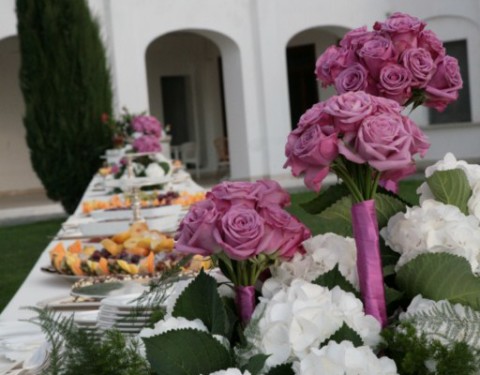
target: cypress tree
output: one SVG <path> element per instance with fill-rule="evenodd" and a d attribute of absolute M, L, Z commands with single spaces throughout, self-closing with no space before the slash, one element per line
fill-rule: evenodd
<path fill-rule="evenodd" d="M 111 133 L 109 127 L 104 125 L 101 120 L 103 112 L 111 117 L 112 107 L 112 94 L 110 74 L 107 64 L 105 50 L 100 37 L 99 26 L 92 16 L 85 0 L 16 0 L 16 6 L 21 56 L 20 82 L 26 109 L 23 122 L 27 132 L 26 136 L 33 168 L 45 187 L 49 199 L 60 201 L 67 213 L 72 213 L 78 204 L 90 180 L 101 164 L 100 156 L 111 146 Z"/>

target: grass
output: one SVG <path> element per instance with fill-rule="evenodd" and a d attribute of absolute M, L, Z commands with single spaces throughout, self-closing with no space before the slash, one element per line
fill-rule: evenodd
<path fill-rule="evenodd" d="M 55 235 L 64 219 L 57 219 L 48 221 L 7 227 L 0 227 L 0 309 L 2 311 L 26 277 L 39 257 L 50 241 L 50 238 Z M 317 195 L 311 191 L 292 194 L 292 205 L 290 211 L 297 216 L 302 218 L 308 226 L 308 221 L 315 221 L 314 217 L 305 213 L 299 206 L 300 203 L 307 202 Z M 409 180 L 400 183 L 400 194 L 404 199 L 413 204 L 419 203 L 415 191 L 422 181 L 418 180 Z"/>
<path fill-rule="evenodd" d="M 33 223 L 13 226 L 0 227 L 0 311 L 2 311 L 16 292 L 50 241 L 52 236 L 57 233 L 64 219 L 56 219 L 47 221 Z"/>

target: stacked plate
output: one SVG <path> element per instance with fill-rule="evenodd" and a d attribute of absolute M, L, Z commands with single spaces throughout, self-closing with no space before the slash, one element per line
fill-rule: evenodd
<path fill-rule="evenodd" d="M 74 312 L 73 319 L 76 326 L 88 332 L 92 333 L 96 333 L 97 322 L 99 314 L 99 310 L 95 310 L 91 311 L 86 311 Z"/>
<path fill-rule="evenodd" d="M 152 308 L 145 302 L 141 302 L 136 299 L 142 294 L 138 293 L 137 294 L 133 294 L 109 297 L 102 300 L 97 321 L 97 328 L 101 330 L 116 329 L 122 332 L 122 333 L 134 335 L 140 332 L 147 324 L 152 314 Z"/>

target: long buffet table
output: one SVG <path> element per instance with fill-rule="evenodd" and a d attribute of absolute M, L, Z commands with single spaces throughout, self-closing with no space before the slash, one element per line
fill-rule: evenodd
<path fill-rule="evenodd" d="M 43 301 L 54 300 L 61 297 L 68 297 L 72 284 L 72 280 L 61 275 L 44 273 L 41 268 L 50 264 L 50 260 L 49 251 L 61 240 L 66 247 L 73 242 L 73 239 L 68 240 L 60 239 L 66 235 L 66 230 L 62 228 L 50 243 L 43 252 L 27 277 L 15 295 L 0 315 L 0 344 L 2 339 L 2 331 L 6 334 L 14 335 L 11 331 L 19 324 L 19 320 L 25 320 L 34 317 L 35 313 L 27 307 L 38 306 Z M 106 191 L 102 190 L 103 182 L 103 178 L 97 175 L 93 178 L 86 191 L 76 211 L 67 221 L 74 222 L 83 218 L 82 207 L 83 202 L 94 199 L 99 199 L 105 196 Z M 167 186 L 167 190 L 197 192 L 204 191 L 204 189 L 193 181 L 190 175 L 183 171 L 183 175 L 179 182 L 174 184 L 170 183 Z M 12 362 L 6 359 L 2 352 L 2 346 L 0 345 L 0 374 L 5 374 Z"/>

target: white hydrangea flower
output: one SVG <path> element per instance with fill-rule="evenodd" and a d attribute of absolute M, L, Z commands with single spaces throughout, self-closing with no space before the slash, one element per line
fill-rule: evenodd
<path fill-rule="evenodd" d="M 277 266 L 272 268 L 272 278 L 266 280 L 262 288 L 262 293 L 264 297 L 270 298 L 274 294 L 281 289 L 283 285 L 289 285 L 293 279 L 301 278 L 307 281 L 313 281 L 319 276 L 331 270 L 337 265 L 341 274 L 358 290 L 359 289 L 356 262 L 356 248 L 354 240 L 352 238 L 340 236 L 333 233 L 321 234 L 302 242 L 307 253 L 303 254 L 297 253 L 290 261 L 286 261 Z"/>
<path fill-rule="evenodd" d="M 471 187 L 473 188 L 476 183 L 480 181 L 480 165 L 469 164 L 465 161 L 461 160 L 457 160 L 452 153 L 447 153 L 444 158 L 440 160 L 436 163 L 434 165 L 430 166 L 425 169 L 425 175 L 428 179 L 434 172 L 438 171 L 442 171 L 456 169 L 460 169 L 464 171 Z M 420 203 L 421 203 L 428 199 L 435 199 L 431 191 L 426 182 L 425 182 L 417 189 L 417 193 L 420 194 Z M 474 215 L 479 218 L 480 216 Z"/>
<path fill-rule="evenodd" d="M 480 219 L 480 180 L 476 182 L 471 186 L 472 190 L 472 194 L 468 201 L 468 212 L 477 218 Z"/>
<path fill-rule="evenodd" d="M 181 317 L 175 318 L 177 317 L 168 316 L 163 319 L 159 321 L 155 324 L 153 329 L 149 328 L 143 328 L 139 334 L 140 337 L 151 337 L 159 335 L 172 330 L 184 329 L 189 328 L 194 329 L 205 332 L 208 332 L 208 329 L 200 319 L 196 319 L 192 321 Z"/>
<path fill-rule="evenodd" d="M 210 375 L 250 375 L 252 374 L 248 371 L 242 372 L 240 369 L 236 368 L 229 368 L 229 369 L 217 371 L 209 374 Z"/>
<path fill-rule="evenodd" d="M 146 167 L 145 172 L 146 176 L 150 178 L 161 178 L 165 176 L 165 172 L 163 168 L 157 163 L 156 162 L 152 162 Z"/>
<path fill-rule="evenodd" d="M 254 330 L 248 331 L 253 333 L 252 337 L 248 337 L 249 342 L 261 353 L 270 354 L 266 362 L 267 366 L 273 366 L 283 363 L 288 360 L 302 359 L 339 329 L 345 323 L 359 334 L 367 345 L 373 346 L 377 345 L 380 339 L 380 323 L 372 316 L 363 314 L 363 303 L 351 293 L 346 292 L 338 287 L 330 289 L 313 284 L 301 279 L 294 279 L 289 286 L 284 286 L 270 299 L 262 298 L 255 311 L 252 321 L 257 325 Z"/>
<path fill-rule="evenodd" d="M 352 343 L 348 341 L 344 341 L 339 344 L 334 341 L 331 341 L 320 349 L 315 348 L 307 355 L 302 359 L 293 365 L 295 372 L 302 375 L 316 375 L 320 374 L 339 375 L 397 375 L 397 369 L 394 361 L 387 357 L 378 358 L 368 346 L 354 347 Z"/>
<path fill-rule="evenodd" d="M 445 252 L 464 257 L 468 260 L 474 273 L 480 273 L 480 221 L 472 215 L 466 216 L 455 206 L 445 204 L 432 200 L 426 200 L 420 206 L 408 208 L 406 213 L 398 213 L 390 219 L 387 226 L 381 230 L 381 234 L 389 246 L 395 251 L 401 254 L 400 258 L 396 266 L 397 271 L 403 265 L 422 253 L 436 253 Z"/>

